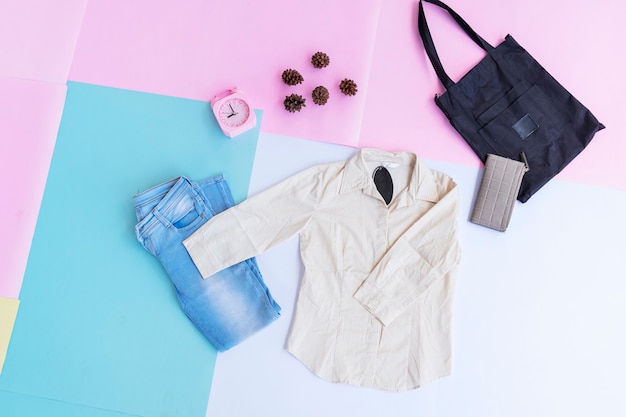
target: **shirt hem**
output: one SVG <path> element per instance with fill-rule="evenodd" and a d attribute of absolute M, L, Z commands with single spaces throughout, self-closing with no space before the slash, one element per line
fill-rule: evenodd
<path fill-rule="evenodd" d="M 452 372 L 451 371 L 447 371 L 441 374 L 426 378 L 415 384 L 401 387 L 393 387 L 379 386 L 372 384 L 363 384 L 362 382 L 358 381 L 340 379 L 329 376 L 316 369 L 305 361 L 293 350 L 288 347 L 284 349 L 293 356 L 312 373 L 319 378 L 327 382 L 335 384 L 342 384 L 349 385 L 360 388 L 368 388 L 383 391 L 401 393 L 415 390 L 420 388 L 439 379 L 451 376 Z"/>

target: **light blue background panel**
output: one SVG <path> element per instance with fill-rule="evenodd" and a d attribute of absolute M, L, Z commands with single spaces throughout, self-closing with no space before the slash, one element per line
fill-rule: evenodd
<path fill-rule="evenodd" d="M 21 304 L 3 372 L 0 376 L 0 414 L 8 416 L 34 415 L 95 416 L 124 415 L 201 417 L 205 414 L 217 351 L 196 330 L 178 306 L 169 280 L 158 261 L 141 247 L 134 234 L 135 217 L 132 198 L 134 194 L 182 174 L 199 180 L 222 172 L 230 182 L 236 202 L 246 197 L 261 121 L 260 111 L 256 128 L 234 139 L 223 136 L 206 102 L 169 97 L 71 82 L 33 241 L 21 294 Z"/>

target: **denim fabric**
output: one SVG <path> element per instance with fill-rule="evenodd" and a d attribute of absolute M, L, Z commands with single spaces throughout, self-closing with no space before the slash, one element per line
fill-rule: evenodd
<path fill-rule="evenodd" d="M 173 284 L 181 308 L 201 332 L 220 352 L 229 349 L 280 317 L 280 307 L 272 297 L 262 278 L 255 259 L 248 259 L 203 279 L 186 250 L 182 242 L 210 218 L 234 204 L 230 190 L 224 177 L 217 176 L 198 182 L 180 177 L 154 187 L 134 197 L 136 213 L 139 222 L 136 227 L 137 238 L 144 248 L 158 259 L 165 269 Z"/>

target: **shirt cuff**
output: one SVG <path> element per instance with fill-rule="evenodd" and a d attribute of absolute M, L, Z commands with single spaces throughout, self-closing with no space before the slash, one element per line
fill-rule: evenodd
<path fill-rule="evenodd" d="M 385 302 L 384 297 L 381 290 L 374 285 L 367 282 L 364 282 L 361 286 L 355 293 L 353 297 L 362 304 L 364 308 L 380 321 L 384 326 L 388 326 L 397 317 L 399 313 L 389 308 L 389 303 Z"/>
<path fill-rule="evenodd" d="M 214 255 L 208 250 L 207 246 L 199 243 L 192 235 L 183 241 L 183 244 L 196 267 L 204 279 L 205 279 L 222 269 Z"/>

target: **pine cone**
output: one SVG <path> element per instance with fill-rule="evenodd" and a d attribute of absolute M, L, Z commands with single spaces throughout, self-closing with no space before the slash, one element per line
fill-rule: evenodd
<path fill-rule="evenodd" d="M 346 95 L 353 96 L 357 93 L 358 90 L 357 85 L 353 80 L 349 79 L 346 78 L 341 81 L 339 87 L 342 93 Z"/>
<path fill-rule="evenodd" d="M 317 52 L 312 56 L 311 61 L 312 63 L 315 68 L 323 68 L 329 65 L 330 61 L 329 57 L 326 53 L 322 52 Z"/>
<path fill-rule="evenodd" d="M 303 77 L 297 70 L 293 69 L 285 69 L 282 74 L 282 78 L 285 83 L 289 85 L 295 85 L 300 84 L 304 81 Z"/>
<path fill-rule="evenodd" d="M 306 99 L 305 99 L 300 95 L 296 94 L 292 94 L 286 97 L 284 101 L 284 106 L 287 111 L 292 112 L 298 111 L 299 112 L 302 108 L 306 106 L 305 103 Z"/>
<path fill-rule="evenodd" d="M 324 105 L 327 103 L 329 96 L 329 92 L 327 88 L 323 86 L 317 86 L 312 92 L 312 98 L 314 103 L 318 105 Z"/>

